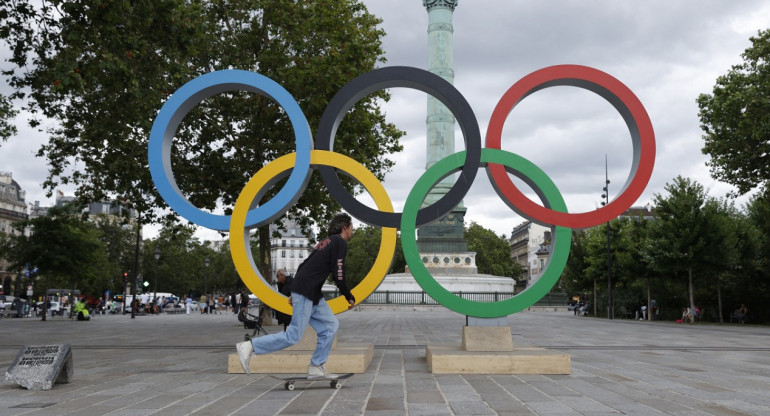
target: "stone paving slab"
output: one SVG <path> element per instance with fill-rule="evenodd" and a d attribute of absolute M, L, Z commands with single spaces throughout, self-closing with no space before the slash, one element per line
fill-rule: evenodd
<path fill-rule="evenodd" d="M 514 345 L 528 344 L 571 355 L 572 375 L 431 375 L 425 357 L 425 344 L 459 344 L 466 317 L 441 309 L 409 310 L 355 310 L 340 315 L 340 343 L 374 343 L 374 356 L 365 373 L 353 376 L 338 390 L 329 388 L 328 382 L 307 383 L 287 392 L 281 382 L 266 375 L 227 374 L 227 357 L 246 332 L 232 314 L 207 315 L 115 316 L 96 316 L 90 321 L 11 319 L 0 320 L 0 373 L 4 373 L 24 344 L 72 344 L 74 372 L 71 382 L 46 391 L 30 391 L 10 382 L 0 381 L 0 415 L 164 415 L 621 415 L 770 415 L 770 327 L 743 325 L 680 325 L 672 323 L 586 318 L 562 312 L 522 313 L 509 317 Z"/>

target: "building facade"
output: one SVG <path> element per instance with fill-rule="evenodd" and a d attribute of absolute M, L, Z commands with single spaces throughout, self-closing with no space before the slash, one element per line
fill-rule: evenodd
<path fill-rule="evenodd" d="M 15 180 L 13 180 L 11 172 L 0 172 L 0 234 L 22 235 L 26 230 L 16 230 L 13 225 L 17 222 L 29 219 L 25 198 L 25 192 Z M 9 262 L 5 258 L 0 258 L 0 295 L 13 295 L 12 285 L 18 272 L 11 271 Z"/>
<path fill-rule="evenodd" d="M 298 267 L 305 260 L 312 250 L 311 243 L 311 239 L 315 241 L 315 235 L 311 232 L 309 238 L 303 234 L 301 227 L 291 220 L 284 220 L 282 224 L 285 230 L 280 230 L 278 226 L 274 224 L 270 225 L 271 243 L 271 255 L 272 275 L 273 277 L 278 269 L 285 268 L 290 275 L 295 274 Z M 272 237 L 277 233 L 279 237 Z"/>
<path fill-rule="evenodd" d="M 541 276 L 547 265 L 548 257 L 550 253 L 551 235 L 551 229 L 547 227 L 526 220 L 525 222 L 515 227 L 512 232 L 509 241 L 512 259 L 526 269 L 526 274 L 517 280 L 516 291 L 524 290 Z"/>
<path fill-rule="evenodd" d="M 131 226 L 134 225 L 137 217 L 136 211 L 125 207 L 118 202 L 119 201 L 103 201 L 91 203 L 83 208 L 82 212 L 87 214 L 91 221 L 101 220 L 116 221 L 123 221 L 127 219 L 127 225 Z M 71 196 L 65 196 L 62 192 L 57 190 L 55 202 L 55 207 L 60 207 L 75 201 L 77 197 Z M 48 210 L 44 208 L 37 208 L 43 210 Z"/>

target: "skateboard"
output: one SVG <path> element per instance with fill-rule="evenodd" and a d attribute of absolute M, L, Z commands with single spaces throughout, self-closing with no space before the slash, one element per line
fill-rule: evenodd
<path fill-rule="evenodd" d="M 342 374 L 335 377 L 330 377 L 308 378 L 308 376 L 299 376 L 284 378 L 271 375 L 270 376 L 276 379 L 284 381 L 284 386 L 286 390 L 293 391 L 295 388 L 295 381 L 308 381 L 310 382 L 323 380 L 330 381 L 330 387 L 336 389 L 340 389 L 342 385 L 341 381 L 350 377 L 355 373 L 348 373 L 346 374 Z"/>

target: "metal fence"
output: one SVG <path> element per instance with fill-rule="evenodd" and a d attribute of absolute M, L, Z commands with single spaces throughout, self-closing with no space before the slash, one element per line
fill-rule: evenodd
<path fill-rule="evenodd" d="M 418 292 L 392 291 L 379 292 L 375 291 L 360 304 L 374 304 L 381 305 L 385 304 L 396 305 L 440 305 L 432 297 L 423 291 Z M 479 302 L 494 302 L 506 300 L 515 296 L 515 293 L 509 292 L 453 292 L 454 295 L 464 299 Z M 567 305 L 568 297 L 566 293 L 555 292 L 546 294 L 542 299 L 535 303 L 535 306 L 556 306 Z M 339 291 L 332 292 L 324 292 L 325 299 L 331 299 L 339 296 Z"/>

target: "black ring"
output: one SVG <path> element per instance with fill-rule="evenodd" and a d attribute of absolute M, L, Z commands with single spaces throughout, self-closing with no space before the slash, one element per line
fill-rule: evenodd
<path fill-rule="evenodd" d="M 332 98 L 321 117 L 318 128 L 316 140 L 316 149 L 333 151 L 333 144 L 338 126 L 350 108 L 362 98 L 378 90 L 395 87 L 403 87 L 415 89 L 431 95 L 444 104 L 452 113 L 460 126 L 466 146 L 466 159 L 459 176 L 454 184 L 445 195 L 433 204 L 422 208 L 418 211 L 416 225 L 424 225 L 442 217 L 460 203 L 470 188 L 480 167 L 481 153 L 481 138 L 477 120 L 468 102 L 453 85 L 439 76 L 421 69 L 410 67 L 395 66 L 376 69 L 351 80 Z M 334 168 L 327 166 L 317 166 L 322 178 L 331 195 L 348 213 L 367 224 L 400 229 L 401 213 L 386 213 L 370 208 L 356 200 L 342 185 Z"/>

